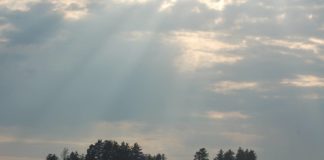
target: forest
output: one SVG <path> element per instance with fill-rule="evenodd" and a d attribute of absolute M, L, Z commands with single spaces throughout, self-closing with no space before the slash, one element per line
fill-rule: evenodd
<path fill-rule="evenodd" d="M 76 151 L 69 152 L 69 150 L 65 147 L 59 156 L 51 153 L 47 155 L 46 160 L 166 160 L 167 158 L 165 154 L 161 153 L 154 154 L 154 155 L 143 153 L 141 147 L 137 142 L 132 145 L 127 144 L 129 143 L 123 142 L 119 143 L 115 141 L 111 140 L 107 140 L 103 141 L 99 139 L 95 144 L 91 144 L 87 149 L 86 154 L 80 154 Z M 245 149 L 244 151 L 240 146 L 235 154 L 231 149 L 224 151 L 221 149 L 219 150 L 215 157 L 209 157 L 209 154 L 206 148 L 202 148 L 197 151 L 193 156 L 193 160 L 257 160 L 256 154 L 254 150 Z"/>

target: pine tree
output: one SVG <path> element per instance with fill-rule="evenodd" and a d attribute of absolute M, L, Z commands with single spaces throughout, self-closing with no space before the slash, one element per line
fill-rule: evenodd
<path fill-rule="evenodd" d="M 162 154 L 162 159 L 160 160 L 166 160 L 167 159 L 165 155 L 166 154 Z"/>
<path fill-rule="evenodd" d="M 214 159 L 215 160 L 224 160 L 224 153 L 222 149 L 220 149 L 218 153 Z"/>
<path fill-rule="evenodd" d="M 86 160 L 103 160 L 104 144 L 102 141 L 103 140 L 98 140 L 98 142 L 94 145 L 90 145 L 88 149 L 87 148 L 87 153 L 85 159 Z"/>
<path fill-rule="evenodd" d="M 244 151 L 240 146 L 239 149 L 237 151 L 236 156 L 236 160 L 247 160 L 246 157 L 247 157 Z"/>
<path fill-rule="evenodd" d="M 194 160 L 209 160 L 208 157 L 209 156 L 206 149 L 204 148 L 202 148 L 197 152 L 196 153 L 194 156 Z"/>
<path fill-rule="evenodd" d="M 71 152 L 68 158 L 66 159 L 69 160 L 81 160 L 81 156 L 77 153 L 79 152 Z"/>
<path fill-rule="evenodd" d="M 46 160 L 58 160 L 58 157 L 54 154 L 48 154 L 48 157 L 47 155 Z"/>
<path fill-rule="evenodd" d="M 63 160 L 67 160 L 68 156 L 69 153 L 67 152 L 69 152 L 67 148 L 64 148 L 61 153 L 61 159 Z"/>
<path fill-rule="evenodd" d="M 247 160 L 256 160 L 257 158 L 257 157 L 254 151 L 252 150 L 250 150 L 247 154 Z"/>
<path fill-rule="evenodd" d="M 131 155 L 131 150 L 128 143 L 124 142 L 122 142 L 117 151 L 116 157 L 115 157 L 116 159 L 114 160 L 126 160 L 130 159 Z"/>
<path fill-rule="evenodd" d="M 235 160 L 234 153 L 232 150 L 228 150 L 228 151 L 224 153 L 224 160 Z"/>
<path fill-rule="evenodd" d="M 113 160 L 115 156 L 116 152 L 115 154 L 116 150 L 113 148 L 115 148 L 114 146 L 114 142 L 112 141 L 106 141 L 108 140 L 104 141 L 103 152 L 103 156 L 101 157 L 105 160 Z"/>
<path fill-rule="evenodd" d="M 141 148 L 138 144 L 139 143 L 134 143 L 134 144 L 131 149 L 131 159 L 134 160 L 144 160 L 145 158 Z"/>

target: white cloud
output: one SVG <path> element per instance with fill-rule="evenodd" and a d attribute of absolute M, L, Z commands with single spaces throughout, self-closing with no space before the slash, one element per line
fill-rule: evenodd
<path fill-rule="evenodd" d="M 297 78 L 293 79 L 283 79 L 281 82 L 281 84 L 292 86 L 301 87 L 324 87 L 324 78 L 315 76 L 313 75 L 297 75 Z"/>
<path fill-rule="evenodd" d="M 287 49 L 292 50 L 306 51 L 306 53 L 310 53 L 320 60 L 324 60 L 324 55 L 320 52 L 322 51 L 321 46 L 324 45 L 324 40 L 322 39 L 313 37 L 306 39 L 299 37 L 291 37 L 284 39 L 272 39 L 268 37 L 247 37 L 251 40 L 254 40 L 262 44 L 270 46 L 282 47 Z M 299 57 L 303 57 L 304 53 L 292 52 L 289 53 L 284 51 L 281 51 L 280 53 L 298 56 Z"/>
<path fill-rule="evenodd" d="M 114 3 L 121 4 L 131 5 L 136 4 L 144 4 L 150 1 L 151 0 L 113 0 Z"/>
<path fill-rule="evenodd" d="M 270 45 L 283 47 L 291 49 L 297 49 L 302 50 L 311 51 L 315 53 L 319 53 L 318 52 L 319 49 L 318 49 L 317 45 L 311 43 L 299 41 L 285 40 L 269 40 L 268 43 Z"/>
<path fill-rule="evenodd" d="M 216 120 L 231 119 L 247 119 L 251 117 L 247 115 L 240 112 L 222 112 L 214 111 L 210 111 L 206 113 L 205 117 L 209 118 L 210 119 Z"/>
<path fill-rule="evenodd" d="M 197 14 L 201 13 L 201 12 L 200 8 L 196 6 L 197 7 L 195 7 L 191 10 L 193 13 L 197 13 Z"/>
<path fill-rule="evenodd" d="M 211 90 L 218 93 L 227 94 L 235 91 L 244 90 L 254 90 L 259 88 L 259 84 L 256 82 L 242 82 L 226 81 L 223 81 L 216 83 L 212 86 Z"/>
<path fill-rule="evenodd" d="M 219 41 L 217 38 L 219 36 L 226 36 L 226 34 L 220 33 L 210 32 L 194 31 L 196 32 L 184 31 L 173 32 L 172 36 L 174 36 L 174 40 L 181 44 L 182 46 L 191 50 L 209 51 L 222 50 L 230 50 L 235 49 L 240 47 L 239 45 L 235 45 Z"/>
<path fill-rule="evenodd" d="M 286 18 L 286 13 L 283 13 L 276 16 L 277 23 L 283 23 Z"/>
<path fill-rule="evenodd" d="M 4 32 L 11 31 L 13 31 L 17 29 L 15 26 L 9 23 L 4 23 L 6 24 L 0 24 L 0 43 L 6 42 L 9 41 L 4 35 Z"/>
<path fill-rule="evenodd" d="M 78 20 L 82 18 L 88 14 L 88 10 L 87 6 L 89 2 L 87 1 L 89 0 L 51 0 L 50 2 L 54 4 L 55 5 L 54 10 L 55 11 L 62 13 L 66 19 L 71 20 Z"/>
<path fill-rule="evenodd" d="M 247 2 L 247 0 L 216 0 L 218 1 L 212 0 L 198 0 L 199 2 L 204 4 L 210 9 L 219 11 L 223 11 L 227 6 L 232 5 L 239 5 Z"/>
<path fill-rule="evenodd" d="M 3 6 L 9 9 L 9 10 L 20 11 L 24 11 L 22 12 L 29 11 L 30 9 L 30 7 L 29 7 L 32 3 L 36 3 L 42 1 L 40 0 L 0 0 L 0 6 Z"/>
<path fill-rule="evenodd" d="M 170 10 L 175 4 L 176 4 L 177 0 L 167 0 L 163 1 L 158 11 L 161 12 Z"/>
<path fill-rule="evenodd" d="M 213 66 L 215 64 L 232 64 L 237 62 L 243 59 L 243 57 L 237 56 L 233 56 L 219 55 L 211 53 L 206 52 L 194 51 L 188 51 L 177 59 L 176 60 L 176 65 L 180 71 L 187 72 L 195 71 L 198 69 L 205 68 L 209 68 Z"/>
<path fill-rule="evenodd" d="M 169 42 L 179 45 L 182 50 L 183 54 L 176 59 L 175 63 L 179 70 L 185 72 L 190 72 L 195 71 L 198 69 L 211 67 L 215 64 L 232 64 L 237 62 L 243 59 L 243 56 L 222 54 L 219 52 L 225 52 L 244 47 L 244 45 L 240 44 L 231 44 L 219 41 L 217 37 L 221 35 L 213 32 L 192 32 L 180 31 L 178 32 L 174 32 L 168 39 Z"/>
<path fill-rule="evenodd" d="M 313 37 L 312 37 L 308 40 L 316 44 L 320 45 L 324 45 L 324 39 L 317 38 Z"/>
<path fill-rule="evenodd" d="M 224 21 L 225 20 L 221 17 L 219 17 L 214 20 L 214 24 L 219 25 L 217 24 L 222 24 Z"/>

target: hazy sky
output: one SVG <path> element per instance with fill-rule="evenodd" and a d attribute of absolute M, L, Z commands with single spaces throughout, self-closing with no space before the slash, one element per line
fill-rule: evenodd
<path fill-rule="evenodd" d="M 65 146 L 85 154 L 88 145 L 99 139 L 104 139 L 139 143 L 146 153 L 164 152 L 170 160 L 190 160 L 200 147 L 206 147 L 212 157 L 221 149 L 253 148 L 257 153 L 259 160 L 307 160 L 323 159 L 324 129 L 324 2 L 320 0 L 262 0 L 92 0 L 0 0 L 0 160 L 44 160 L 48 153 L 60 153 Z"/>

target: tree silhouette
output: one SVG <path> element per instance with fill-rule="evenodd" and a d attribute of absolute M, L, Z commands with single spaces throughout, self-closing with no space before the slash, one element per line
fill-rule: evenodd
<path fill-rule="evenodd" d="M 67 159 L 68 160 L 82 160 L 85 158 L 81 155 L 79 155 L 77 151 L 75 152 L 71 152 Z"/>
<path fill-rule="evenodd" d="M 232 150 L 228 150 L 228 151 L 224 153 L 224 160 L 235 160 L 234 153 Z"/>
<path fill-rule="evenodd" d="M 98 140 L 95 144 L 91 144 L 88 148 L 85 155 L 81 155 L 76 151 L 69 153 L 68 149 L 65 147 L 61 153 L 61 160 L 165 160 L 167 159 L 164 154 L 158 153 L 154 155 L 148 154 L 144 154 L 141 147 L 138 143 L 135 143 L 131 146 L 125 142 L 119 143 L 115 141 L 109 140 L 101 141 L 103 140 Z M 240 147 L 239 147 L 236 154 L 230 149 L 224 153 L 224 152 L 221 148 L 213 160 L 257 160 L 257 154 L 252 150 L 247 150 L 249 149 L 244 150 Z M 209 155 L 206 148 L 201 148 L 196 152 L 194 156 L 194 160 L 209 160 Z M 59 160 L 59 158 L 54 154 L 48 154 L 45 160 Z"/>
<path fill-rule="evenodd" d="M 222 149 L 221 148 L 216 156 L 213 160 L 224 160 L 224 153 Z"/>
<path fill-rule="evenodd" d="M 138 143 L 134 143 L 134 144 L 131 149 L 131 155 L 132 153 L 131 158 L 131 159 L 136 160 L 145 160 L 145 157 L 143 153 L 141 148 Z"/>
<path fill-rule="evenodd" d="M 247 156 L 247 160 L 256 160 L 257 158 L 257 157 L 254 151 L 253 150 L 249 150 L 251 151 L 248 151 Z"/>
<path fill-rule="evenodd" d="M 58 160 L 58 157 L 54 154 L 48 154 L 48 157 L 47 155 L 46 160 Z"/>
<path fill-rule="evenodd" d="M 197 152 L 196 153 L 194 156 L 194 160 L 209 160 L 208 157 L 209 156 L 206 149 L 204 148 L 202 148 Z"/>
<path fill-rule="evenodd" d="M 142 149 L 138 143 L 134 143 L 134 145 L 133 146 L 129 146 L 129 144 L 125 142 L 120 143 L 119 145 L 116 141 L 112 141 L 104 140 L 106 141 L 98 140 L 98 142 L 89 146 L 88 150 L 87 148 L 87 153 L 85 157 L 85 160 L 157 160 L 158 157 L 159 159 L 160 160 L 164 160 L 166 159 L 164 154 L 157 154 L 161 156 L 153 156 L 149 154 L 143 154 Z"/>
<path fill-rule="evenodd" d="M 68 152 L 69 152 L 67 148 L 63 148 L 62 152 L 61 153 L 61 159 L 63 160 L 67 160 L 68 156 Z"/>
<path fill-rule="evenodd" d="M 244 150 L 240 147 L 239 146 L 239 150 L 238 148 L 235 158 L 236 156 L 236 160 L 248 160 L 247 157 L 247 156 Z"/>

